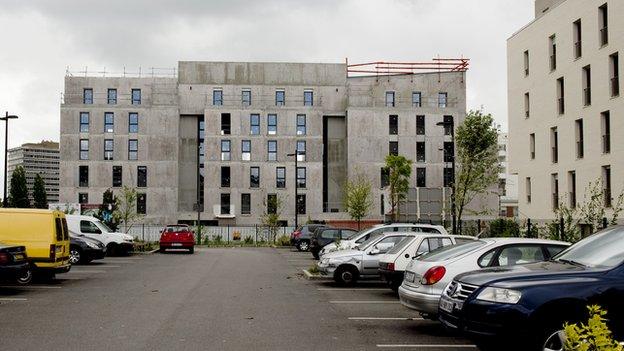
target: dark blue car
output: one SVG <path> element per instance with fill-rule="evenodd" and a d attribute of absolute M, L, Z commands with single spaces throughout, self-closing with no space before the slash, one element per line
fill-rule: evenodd
<path fill-rule="evenodd" d="M 439 319 L 446 327 L 463 332 L 474 338 L 483 349 L 502 350 L 562 350 L 563 326 L 565 322 L 575 323 L 588 320 L 587 306 L 597 304 L 607 311 L 608 324 L 617 340 L 624 340 L 624 226 L 615 226 L 584 239 L 555 256 L 552 261 L 519 266 L 494 268 L 465 273 L 457 276 L 444 291 L 439 306 Z"/>

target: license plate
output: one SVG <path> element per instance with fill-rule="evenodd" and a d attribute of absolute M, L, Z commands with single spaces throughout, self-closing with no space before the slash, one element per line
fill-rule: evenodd
<path fill-rule="evenodd" d="M 182 246 L 182 244 L 180 243 L 173 243 L 172 246 Z"/>
<path fill-rule="evenodd" d="M 454 309 L 461 310 L 463 306 L 463 302 L 456 302 L 449 300 L 445 299 L 441 299 L 439 303 L 439 306 L 441 310 L 449 313 L 452 313 Z"/>
<path fill-rule="evenodd" d="M 405 277 L 404 279 L 409 282 L 414 282 L 415 274 L 412 272 L 407 272 L 405 273 Z"/>

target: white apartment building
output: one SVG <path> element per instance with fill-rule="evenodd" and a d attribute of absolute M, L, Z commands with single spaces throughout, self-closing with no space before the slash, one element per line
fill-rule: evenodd
<path fill-rule="evenodd" d="M 509 173 L 508 156 L 508 151 L 509 145 L 508 138 L 508 134 L 503 132 L 499 132 L 498 139 L 498 157 L 500 166 L 498 194 L 499 198 L 499 205 L 500 211 L 499 215 L 503 217 L 518 217 L 518 175 Z"/>
<path fill-rule="evenodd" d="M 59 196 L 59 164 L 60 160 L 59 143 L 51 141 L 43 141 L 39 143 L 28 143 L 8 150 L 8 160 L 7 158 L 8 177 L 9 181 L 16 166 L 22 166 L 25 172 L 29 198 L 32 205 L 33 199 L 33 191 L 34 183 L 37 173 L 41 176 L 45 183 L 45 187 L 47 195 L 47 199 L 49 203 L 58 202 Z M 6 183 L 10 190 L 10 181 Z"/>
<path fill-rule="evenodd" d="M 560 203 L 573 208 L 583 201 L 586 187 L 590 182 L 602 179 L 605 205 L 609 206 L 614 198 L 623 190 L 624 182 L 619 176 L 624 172 L 624 140 L 616 136 L 624 131 L 624 98 L 620 96 L 620 65 L 619 54 L 624 48 L 624 1 L 618 0 L 536 0 L 535 5 L 535 19 L 508 39 L 509 166 L 511 172 L 518 175 L 519 189 L 519 211 L 521 218 L 552 219 Z"/>

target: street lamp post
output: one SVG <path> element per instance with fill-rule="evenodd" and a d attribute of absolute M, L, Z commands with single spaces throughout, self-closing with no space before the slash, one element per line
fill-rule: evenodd
<path fill-rule="evenodd" d="M 7 177 L 8 171 L 7 166 L 8 144 L 8 125 L 9 119 L 16 119 L 19 117 L 15 115 L 9 115 L 7 111 L 4 117 L 0 117 L 0 121 L 5 121 L 5 142 L 4 165 L 4 183 L 3 202 L 3 206 L 6 207 L 8 206 L 7 191 Z"/>
<path fill-rule="evenodd" d="M 295 169 L 294 173 L 295 177 L 294 188 L 295 188 L 294 211 L 295 227 L 295 231 L 298 227 L 298 185 L 297 181 L 298 181 L 297 177 L 298 161 L 298 155 L 301 155 L 305 153 L 303 153 L 296 149 L 294 153 L 290 153 L 286 155 L 290 157 L 293 156 L 295 157 Z"/>
<path fill-rule="evenodd" d="M 455 195 L 455 169 L 456 165 L 455 148 L 455 139 L 454 124 L 454 120 L 452 117 L 449 121 L 445 121 L 436 123 L 436 125 L 444 127 L 450 127 L 451 140 L 453 147 L 453 151 L 451 160 L 452 164 L 451 187 L 451 204 L 452 224 L 453 234 L 457 234 L 456 212 Z"/>

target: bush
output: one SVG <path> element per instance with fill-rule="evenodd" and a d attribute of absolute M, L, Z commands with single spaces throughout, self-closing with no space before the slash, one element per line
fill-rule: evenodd
<path fill-rule="evenodd" d="M 607 312 L 602 310 L 599 306 L 588 306 L 589 313 L 590 317 L 587 324 L 566 324 L 564 328 L 566 336 L 566 341 L 564 347 L 564 351 L 623 351 L 624 347 L 614 340 L 611 332 L 606 324 L 606 317 Z"/>
<path fill-rule="evenodd" d="M 290 237 L 287 235 L 283 235 L 279 237 L 278 237 L 276 241 L 276 245 L 279 246 L 290 246 Z"/>
<path fill-rule="evenodd" d="M 498 218 L 490 222 L 489 237 L 520 237 L 520 231 L 519 224 L 514 221 L 514 220 L 502 218 Z"/>
<path fill-rule="evenodd" d="M 220 245 L 222 243 L 223 239 L 222 235 L 218 234 L 219 235 L 214 235 L 212 239 L 214 245 Z"/>
<path fill-rule="evenodd" d="M 320 272 L 317 265 L 315 264 L 313 265 L 308 268 L 308 272 L 312 274 L 318 274 Z"/>
<path fill-rule="evenodd" d="M 243 241 L 245 245 L 246 244 L 253 244 L 253 237 L 249 236 L 245 237 Z"/>

